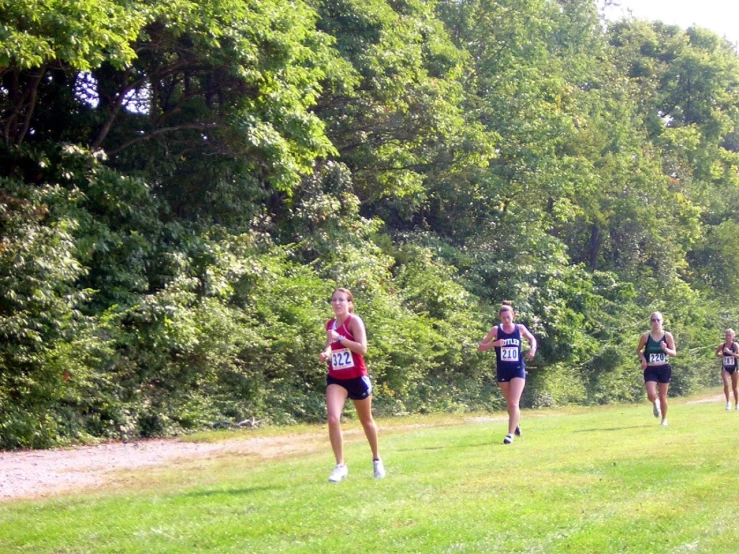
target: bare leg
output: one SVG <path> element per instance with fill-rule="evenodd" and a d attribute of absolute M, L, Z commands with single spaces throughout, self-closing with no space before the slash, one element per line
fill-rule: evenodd
<path fill-rule="evenodd" d="M 669 383 L 658 383 L 659 399 L 661 409 L 662 421 L 665 421 L 667 418 L 667 408 L 668 410 L 667 401 L 667 394 L 669 386 Z"/>
<path fill-rule="evenodd" d="M 722 379 L 723 383 L 723 389 L 727 405 L 730 401 L 730 391 L 729 387 L 730 377 L 729 373 L 726 370 L 722 369 L 721 374 Z M 736 383 L 734 379 L 734 375 L 731 375 L 731 379 L 734 380 L 734 388 L 736 391 Z M 735 373 L 736 375 L 736 370 Z"/>
<path fill-rule="evenodd" d="M 653 381 L 645 381 L 645 387 L 649 401 L 654 403 L 657 398 L 657 382 Z"/>
<path fill-rule="evenodd" d="M 327 415 L 330 441 L 337 464 L 344 464 L 343 451 L 343 440 L 340 422 L 341 415 L 348 393 L 342 386 L 331 384 L 326 388 Z"/>
<path fill-rule="evenodd" d="M 508 434 L 513 434 L 519 423 L 520 417 L 520 410 L 519 406 L 520 398 L 524 389 L 525 383 L 525 379 L 517 377 L 507 382 L 499 382 L 498 384 L 505 398 L 509 417 L 508 428 Z"/>
<path fill-rule="evenodd" d="M 354 405 L 358 415 L 372 452 L 373 460 L 379 459 L 378 446 L 378 433 L 376 424 L 373 418 L 371 409 L 372 403 L 372 395 L 367 398 L 362 400 L 353 400 Z"/>

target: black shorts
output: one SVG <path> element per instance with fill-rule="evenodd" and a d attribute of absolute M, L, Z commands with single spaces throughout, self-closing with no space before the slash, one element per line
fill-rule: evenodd
<path fill-rule="evenodd" d="M 353 400 L 363 400 L 371 396 L 373 391 L 371 382 L 369 376 L 365 376 L 347 379 L 338 379 L 328 375 L 327 378 L 327 386 L 333 384 L 338 385 L 347 390 L 349 398 Z"/>
<path fill-rule="evenodd" d="M 514 378 L 519 378 L 526 379 L 526 372 L 525 367 L 522 363 L 522 365 L 517 367 L 511 368 L 497 368 L 496 372 L 496 376 L 497 382 L 510 382 Z"/>
<path fill-rule="evenodd" d="M 737 366 L 732 366 L 728 367 L 726 366 L 722 366 L 724 371 L 726 371 L 729 375 L 733 375 L 736 370 Z"/>
<path fill-rule="evenodd" d="M 664 384 L 670 383 L 671 377 L 671 368 L 669 364 L 666 364 L 658 366 L 648 366 L 644 371 L 644 382 L 656 382 Z"/>

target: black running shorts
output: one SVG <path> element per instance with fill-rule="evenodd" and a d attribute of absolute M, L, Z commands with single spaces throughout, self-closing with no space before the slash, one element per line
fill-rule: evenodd
<path fill-rule="evenodd" d="M 663 364 L 665 365 L 653 366 L 648 366 L 644 371 L 644 378 L 645 382 L 656 382 L 664 384 L 670 383 L 671 377 L 671 368 L 669 364 Z"/>

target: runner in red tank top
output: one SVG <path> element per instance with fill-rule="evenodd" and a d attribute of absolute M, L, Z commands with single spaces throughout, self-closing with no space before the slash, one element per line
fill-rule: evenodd
<path fill-rule="evenodd" d="M 343 380 L 359 378 L 367 375 L 367 369 L 362 354 L 348 348 L 345 343 L 355 340 L 354 334 L 349 330 L 353 321 L 359 317 L 348 314 L 345 320 L 339 325 L 337 317 L 327 321 L 326 328 L 327 333 L 333 330 L 338 337 L 336 341 L 330 343 L 331 354 L 328 360 L 328 373 L 332 378 Z"/>
<path fill-rule="evenodd" d="M 377 428 L 372 415 L 372 388 L 363 357 L 367 350 L 366 332 L 362 319 L 353 313 L 353 296 L 347 289 L 339 288 L 334 291 L 331 302 L 335 317 L 326 324 L 327 339 L 325 347 L 320 356 L 321 362 L 328 362 L 328 370 L 326 395 L 329 435 L 331 444 L 336 460 L 336 465 L 329 478 L 330 482 L 339 482 L 348 476 L 348 468 L 344 462 L 343 451 L 343 440 L 340 419 L 347 397 L 352 400 L 372 451 L 374 478 L 384 478 L 385 470 L 378 452 Z"/>

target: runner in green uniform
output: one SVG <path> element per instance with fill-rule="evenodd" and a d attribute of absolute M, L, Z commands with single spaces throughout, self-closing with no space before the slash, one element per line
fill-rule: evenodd
<path fill-rule="evenodd" d="M 667 426 L 667 394 L 671 377 L 671 368 L 669 362 L 669 357 L 676 357 L 676 347 L 672 334 L 663 330 L 663 318 L 661 312 L 655 312 L 650 316 L 651 330 L 643 334 L 640 338 L 637 351 L 644 372 L 645 388 L 649 399 L 653 406 L 653 415 L 661 420 L 662 426 Z"/>

